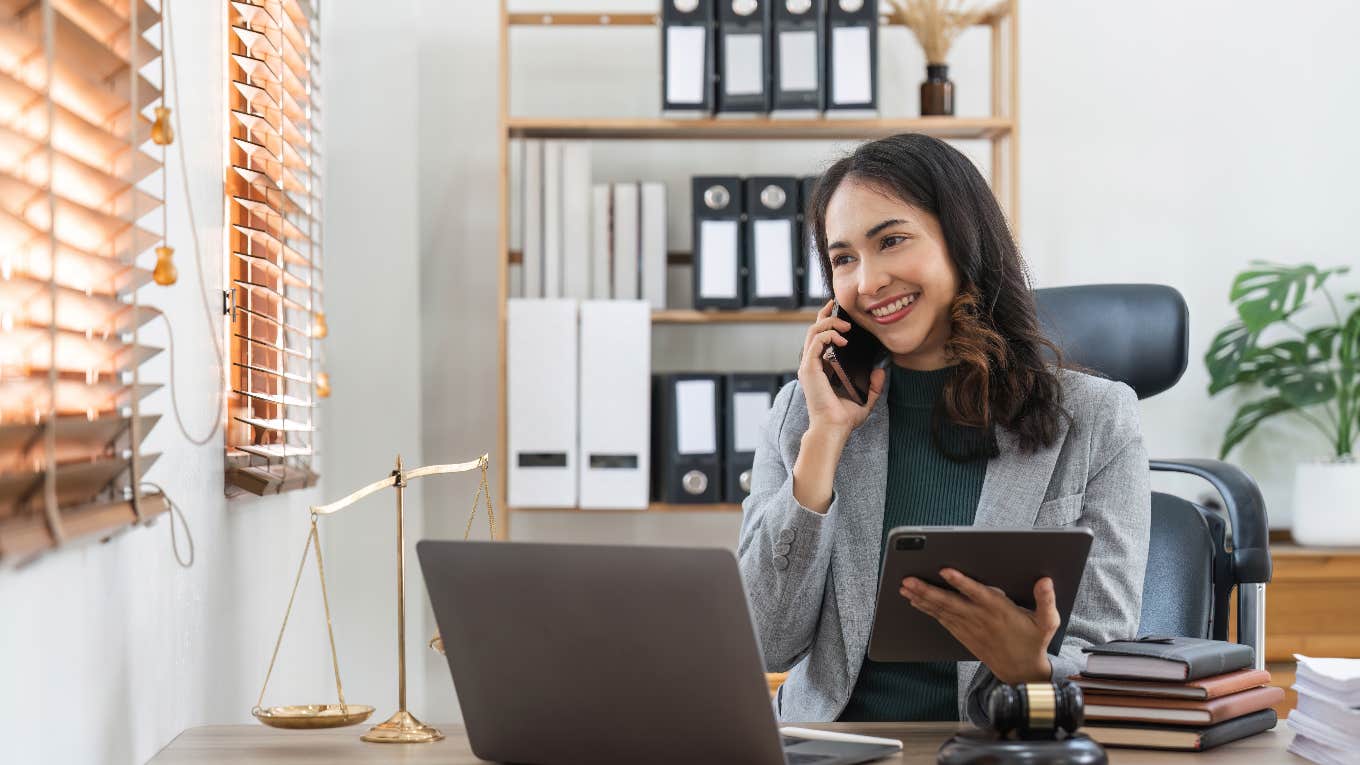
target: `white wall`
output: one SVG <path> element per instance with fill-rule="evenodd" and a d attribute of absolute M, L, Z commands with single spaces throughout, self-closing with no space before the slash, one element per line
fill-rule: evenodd
<path fill-rule="evenodd" d="M 1343 230 L 1360 210 L 1351 182 L 1360 163 L 1356 142 L 1325 140 L 1360 117 L 1360 63 L 1349 31 L 1360 25 L 1360 6 L 1339 0 L 1310 3 L 1306 12 L 1285 13 L 1266 1 L 1228 2 L 1021 0 L 1021 240 L 1039 285 L 1139 281 L 1170 284 L 1185 294 L 1192 316 L 1191 368 L 1175 390 L 1143 404 L 1144 432 L 1152 455 L 1213 456 L 1234 408 L 1227 396 L 1209 401 L 1201 360 L 1208 341 L 1231 314 L 1225 297 L 1232 273 L 1254 258 L 1355 263 L 1355 239 Z M 421 106 L 419 122 L 422 298 L 424 450 L 429 458 L 474 454 L 495 443 L 496 431 L 497 104 L 498 10 L 494 2 L 461 3 L 421 0 L 418 32 Z M 518 115 L 655 115 L 658 89 L 656 30 L 512 30 L 512 109 Z M 688 248 L 688 179 L 693 173 L 813 172 L 839 155 L 847 143 L 773 142 L 598 142 L 593 166 L 597 180 L 665 179 L 671 196 L 670 247 Z M 512 517 L 514 539 L 735 545 L 738 518 L 724 515 L 579 516 L 521 513 Z M 802 329 L 798 327 L 656 328 L 655 369 L 779 369 L 794 365 Z M 1299 423 L 1280 421 L 1232 456 L 1260 480 L 1275 525 L 1287 525 L 1293 462 L 1326 451 Z M 880 94 L 885 115 L 913 115 L 923 67 L 917 44 L 900 28 L 883 32 Z M 951 61 L 961 115 L 985 114 L 988 102 L 986 36 L 976 31 L 961 37 Z M 431 536 L 460 537 L 468 488 L 428 490 L 427 527 Z M 655 10 L 654 1 L 511 2 L 514 10 Z M 434 656 L 428 663 L 430 699 L 440 718 L 456 713 L 446 667 Z M 1193 482 L 1159 480 L 1157 486 L 1196 497 L 1205 488 Z M 986 167 L 984 147 L 966 143 L 960 147 Z M 730 349 L 760 349 L 753 357 Z"/>
<path fill-rule="evenodd" d="M 417 24 L 414 0 L 389 0 L 376 15 L 369 4 L 346 0 L 325 4 L 322 12 L 325 142 L 327 165 L 325 209 L 326 295 L 330 339 L 326 346 L 326 362 L 334 392 L 326 407 L 327 500 L 334 500 L 389 474 L 399 453 L 408 468 L 424 464 L 420 432 L 420 290 L 417 237 L 416 52 L 410 41 Z M 394 493 L 388 489 L 326 520 L 328 579 L 338 600 L 336 639 L 348 700 L 375 706 L 374 724 L 397 710 L 397 669 Z M 422 536 L 422 485 L 417 481 L 407 492 L 408 707 L 423 716 L 423 669 L 421 649 L 429 636 L 423 616 L 426 598 L 412 547 Z"/>
<path fill-rule="evenodd" d="M 137 763 L 145 761 L 185 727 L 211 722 L 246 722 L 258 695 L 305 538 L 308 504 L 319 501 L 322 488 L 271 498 L 224 499 L 221 434 L 206 446 L 192 446 L 176 430 L 168 387 L 147 398 L 143 410 L 164 415 L 147 440 L 146 450 L 164 454 L 145 478 L 159 483 L 183 510 L 196 543 L 193 568 L 179 568 L 172 554 L 167 517 L 147 529 L 134 529 L 112 541 L 55 552 L 22 569 L 0 571 L 0 760 L 15 763 Z M 223 49 L 226 4 L 175 1 L 174 10 L 183 102 L 178 109 L 191 177 L 190 185 L 211 295 L 221 289 L 223 270 Z M 177 153 L 169 152 L 169 241 L 175 248 L 180 280 L 173 288 L 146 287 L 142 299 L 164 310 L 174 328 L 178 354 L 175 384 L 187 426 L 200 438 L 209 428 L 222 378 L 212 359 L 208 327 L 199 295 Z M 308 572 L 265 703 L 307 703 L 333 695 L 315 576 Z M 168 356 L 164 353 L 142 367 L 144 381 L 169 382 Z M 165 347 L 165 325 L 156 321 L 141 333 L 144 343 Z M 149 252 L 141 265 L 150 269 L 155 259 Z"/>

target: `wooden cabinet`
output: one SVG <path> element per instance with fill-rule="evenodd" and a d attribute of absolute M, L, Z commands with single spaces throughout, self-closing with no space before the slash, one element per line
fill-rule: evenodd
<path fill-rule="evenodd" d="M 1273 578 L 1266 591 L 1266 660 L 1273 684 L 1285 689 L 1287 698 L 1276 707 L 1281 719 L 1296 705 L 1296 694 L 1290 689 L 1295 675 L 1294 653 L 1320 657 L 1360 657 L 1360 549 L 1302 547 L 1288 542 L 1272 542 Z"/>

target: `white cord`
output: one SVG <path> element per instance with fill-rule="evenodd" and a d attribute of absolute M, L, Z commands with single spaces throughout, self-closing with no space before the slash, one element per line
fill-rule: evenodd
<path fill-rule="evenodd" d="M 226 397 L 221 380 L 225 375 L 225 359 L 205 281 L 201 248 L 193 210 L 183 129 L 180 123 L 181 102 L 178 91 L 177 61 L 171 15 L 172 1 L 165 0 L 163 4 L 164 22 L 166 26 L 166 50 L 163 55 L 168 54 L 167 78 L 171 83 L 169 87 L 163 82 L 162 87 L 173 91 L 175 107 L 170 111 L 174 125 L 175 139 L 180 161 L 185 203 L 192 241 L 199 290 L 214 349 L 214 359 L 217 365 L 219 384 L 214 386 L 217 392 L 212 428 L 204 438 L 197 438 L 190 434 L 184 423 L 176 395 L 173 333 L 170 322 L 163 312 L 158 312 L 166 321 L 169 344 L 172 406 L 177 424 L 183 436 L 195 445 L 205 445 L 213 439 L 222 424 Z M 168 200 L 162 200 L 162 204 L 168 204 Z"/>
<path fill-rule="evenodd" d="M 140 487 L 150 487 L 161 493 L 169 505 L 169 521 L 172 549 L 177 563 L 183 568 L 191 568 L 195 559 L 195 546 L 187 520 L 179 506 L 173 501 L 161 486 L 153 482 L 142 481 Z M 184 528 L 184 533 L 188 546 L 188 558 L 187 563 L 180 553 L 178 538 L 175 529 L 175 519 L 177 513 Z"/>
<path fill-rule="evenodd" d="M 184 422 L 177 396 L 175 349 L 173 327 L 169 319 L 162 310 L 151 308 L 164 322 L 167 330 L 170 374 L 170 389 L 172 409 L 177 425 L 182 435 L 194 445 L 202 446 L 208 444 L 214 437 L 221 425 L 222 410 L 221 406 L 225 398 L 219 390 L 212 429 L 204 438 L 197 438 L 190 434 Z"/>

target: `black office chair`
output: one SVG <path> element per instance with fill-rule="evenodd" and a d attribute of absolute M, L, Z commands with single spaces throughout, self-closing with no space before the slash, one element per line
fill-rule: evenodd
<path fill-rule="evenodd" d="M 1139 633 L 1228 640 L 1229 597 L 1234 586 L 1237 590 L 1237 641 L 1254 647 L 1256 668 L 1264 668 L 1264 599 L 1272 568 L 1268 542 L 1268 522 L 1263 499 L 1255 480 L 1235 466 L 1211 459 L 1151 460 L 1150 470 L 1191 474 L 1207 480 L 1221 496 L 1226 517 L 1196 503 L 1161 492 L 1152 492 L 1152 528 Z M 1035 291 L 1042 328 L 1070 362 L 1131 386 L 1141 400 L 1173 387 L 1186 370 L 1188 358 L 1188 309 L 1181 295 L 1173 288 L 1159 285 L 1127 284 L 1071 286 Z"/>

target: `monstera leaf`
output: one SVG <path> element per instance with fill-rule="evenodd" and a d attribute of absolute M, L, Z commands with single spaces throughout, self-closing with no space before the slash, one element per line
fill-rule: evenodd
<path fill-rule="evenodd" d="M 1281 397 L 1272 397 L 1245 405 L 1239 410 L 1227 429 L 1218 459 L 1225 459 L 1229 452 L 1262 422 L 1271 417 L 1294 409 L 1293 405 Z"/>
<path fill-rule="evenodd" d="M 1333 357 L 1337 339 L 1341 334 L 1340 328 L 1333 326 L 1324 326 L 1308 331 L 1305 336 L 1305 342 L 1311 350 L 1315 352 L 1319 361 L 1330 361 Z"/>
<path fill-rule="evenodd" d="M 1330 401 L 1336 396 L 1337 388 L 1335 379 L 1328 371 L 1304 367 L 1287 367 L 1263 374 L 1261 382 L 1268 387 L 1275 389 L 1283 399 L 1296 408 L 1301 408 Z"/>
<path fill-rule="evenodd" d="M 1360 365 L 1360 306 L 1358 306 L 1350 315 L 1340 331 L 1341 339 L 1338 350 L 1338 357 L 1343 364 Z M 1360 294 L 1348 295 L 1348 299 L 1360 302 Z"/>
<path fill-rule="evenodd" d="M 1243 272 L 1237 276 L 1230 291 L 1230 299 L 1235 305 L 1242 323 L 1250 332 L 1258 333 L 1266 327 L 1289 316 L 1302 306 L 1311 292 L 1321 286 L 1332 275 L 1348 272 L 1348 267 L 1320 269 L 1310 264 L 1288 266 L 1255 262 L 1255 268 Z"/>
<path fill-rule="evenodd" d="M 1240 322 L 1233 322 L 1215 336 L 1205 356 L 1205 361 L 1210 377 L 1209 394 L 1213 395 L 1239 382 L 1238 376 L 1243 359 L 1254 346 L 1258 333 L 1251 332 Z"/>

